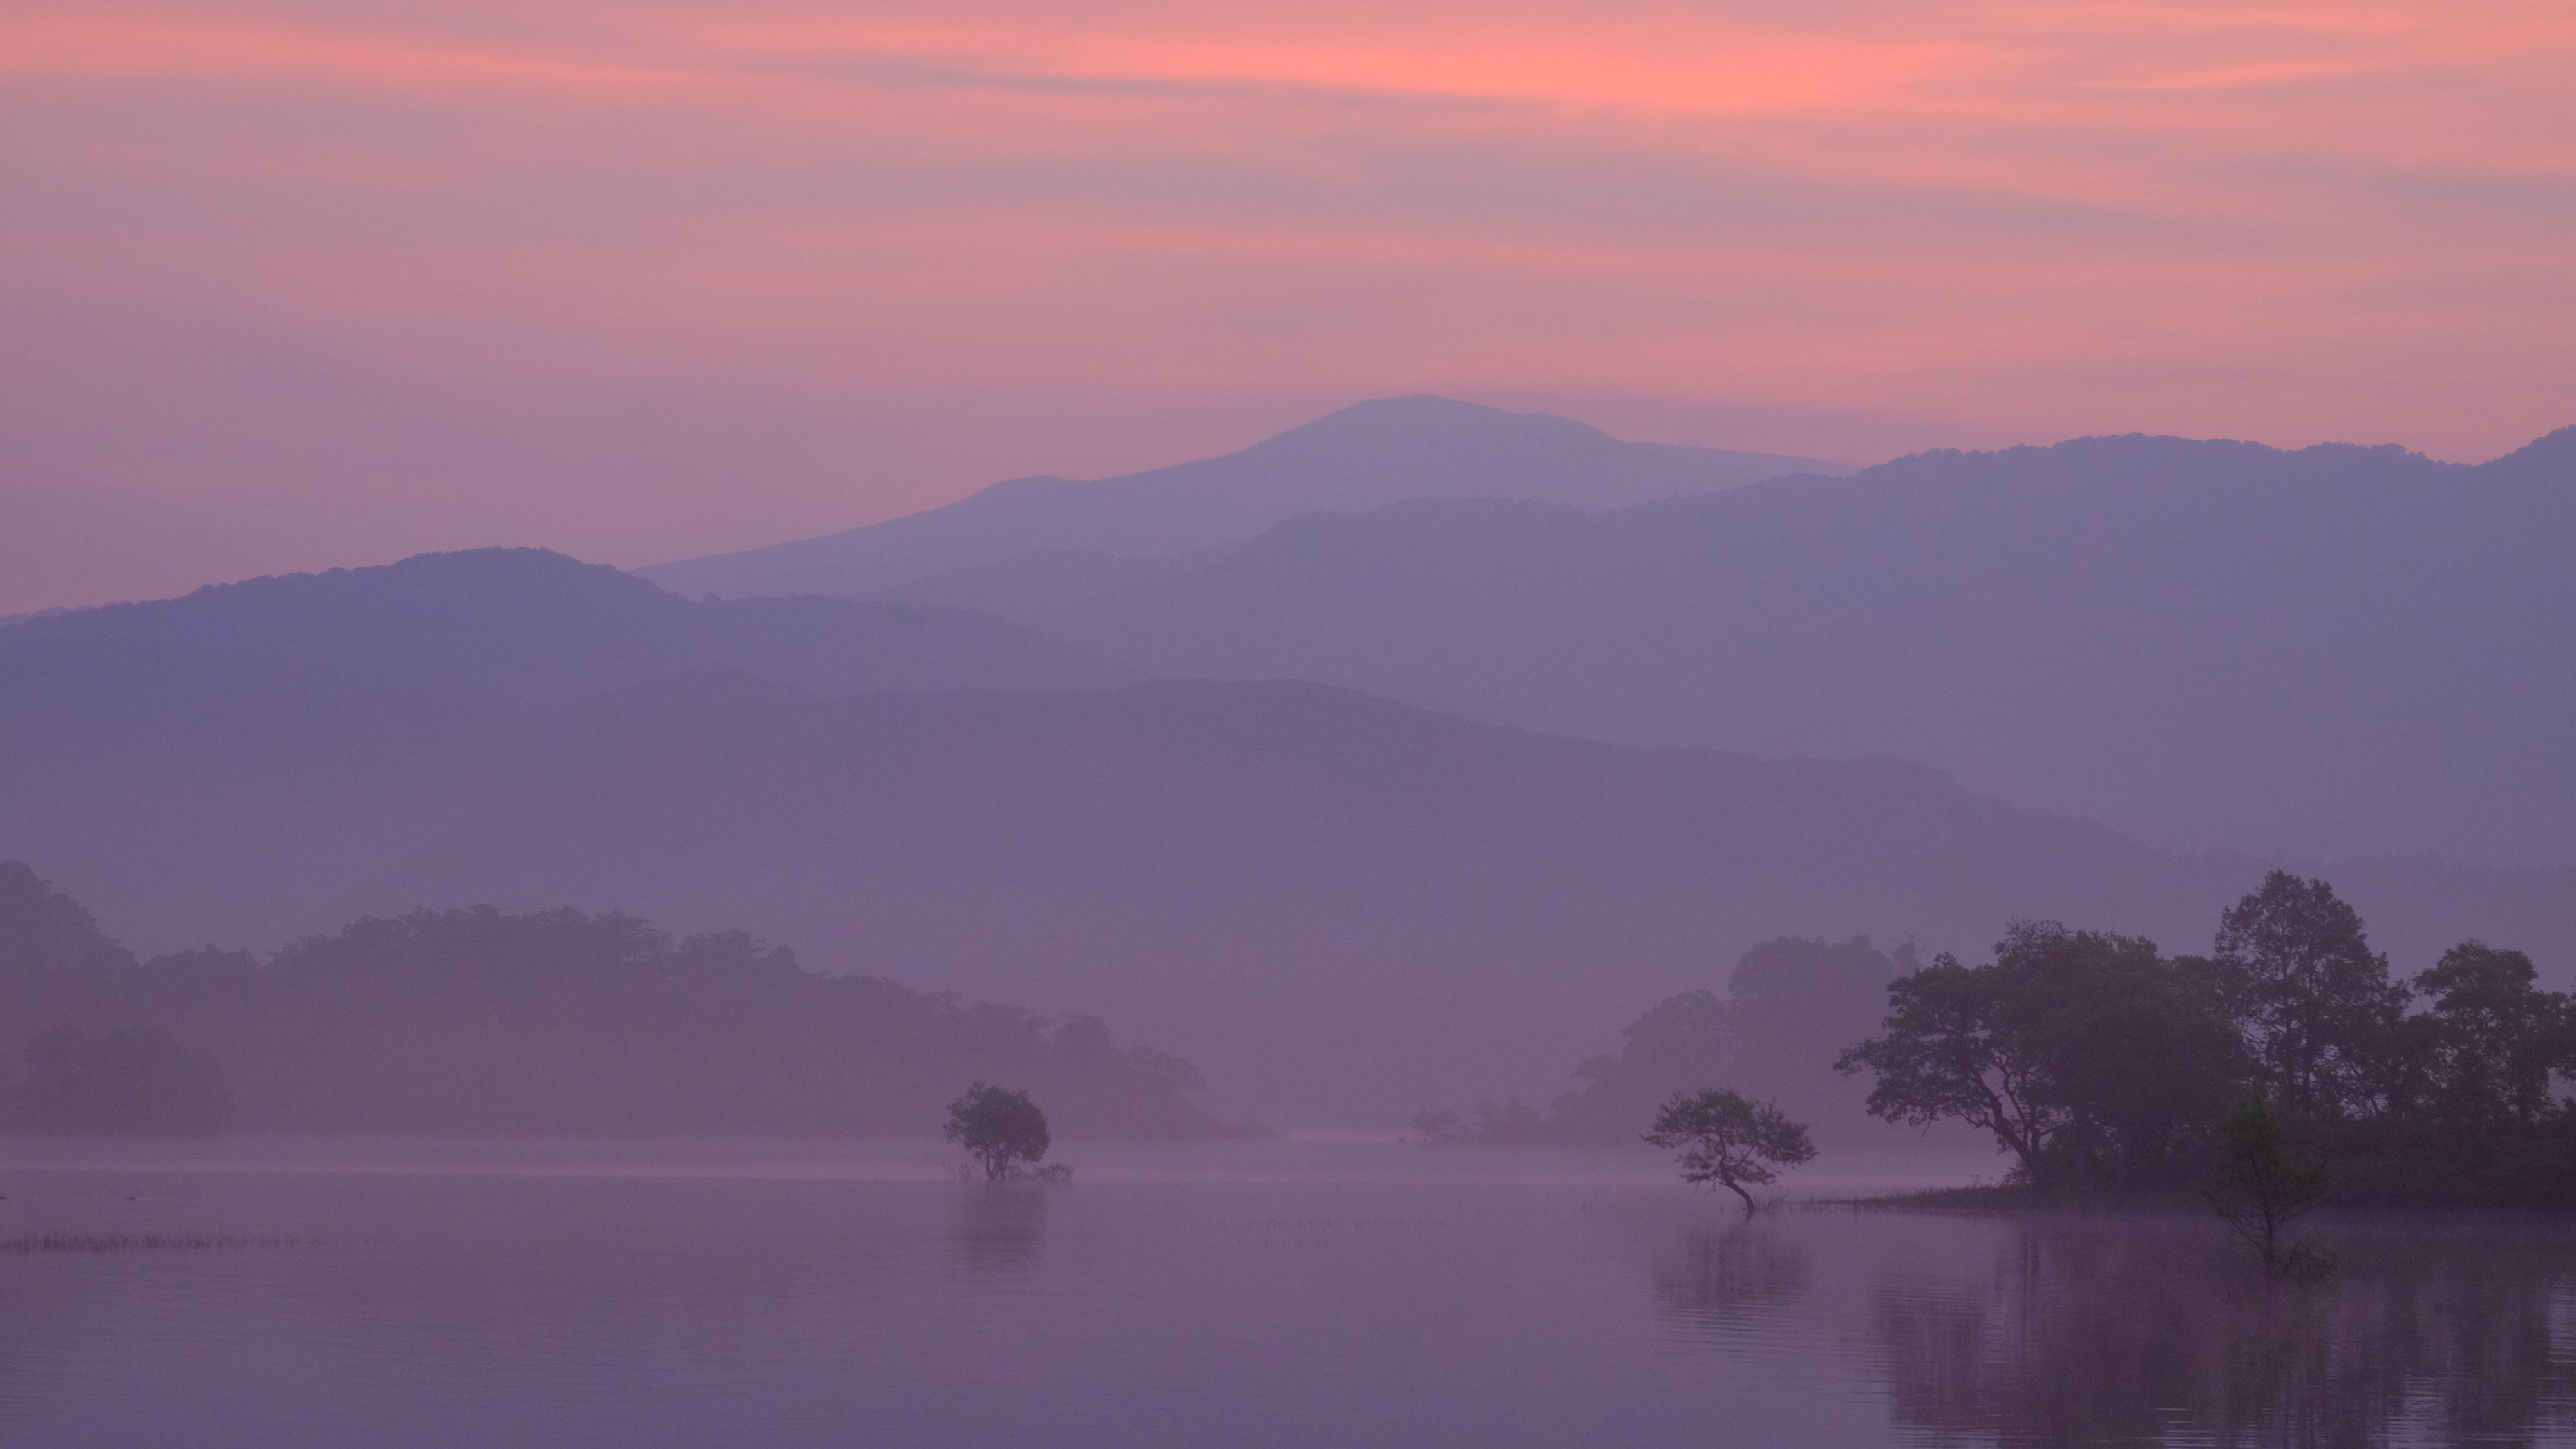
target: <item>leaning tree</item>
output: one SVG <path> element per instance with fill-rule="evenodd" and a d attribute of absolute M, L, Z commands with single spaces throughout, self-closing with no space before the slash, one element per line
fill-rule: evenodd
<path fill-rule="evenodd" d="M 1685 1182 L 1722 1186 L 1742 1198 L 1748 1217 L 1756 1208 L 1746 1185 L 1766 1185 L 1776 1180 L 1780 1169 L 1805 1163 L 1818 1155 L 1805 1126 L 1789 1118 L 1772 1102 L 1756 1102 L 1731 1089 L 1711 1087 L 1696 1093 L 1678 1091 L 1663 1104 L 1645 1141 L 1676 1153 Z"/>

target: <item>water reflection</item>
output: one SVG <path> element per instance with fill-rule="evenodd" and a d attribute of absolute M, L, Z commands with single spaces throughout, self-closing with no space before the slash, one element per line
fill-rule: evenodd
<path fill-rule="evenodd" d="M 1928 1441 L 2022 1444 L 2204 1442 L 2225 1445 L 2531 1444 L 2572 1427 L 2569 1302 L 2576 1264 L 2563 1235 L 2461 1222 L 2365 1222 L 2340 1225 L 2347 1270 L 2342 1282 L 2316 1291 L 2265 1286 L 2202 1221 L 2177 1216 L 2044 1219 L 2003 1224 L 1991 1252 L 1947 1271 L 1897 1266 L 1876 1274 L 1867 1292 L 1868 1343 L 1898 1425 L 1921 1431 Z"/>
<path fill-rule="evenodd" d="M 1768 1220 L 1755 1220 L 1687 1229 L 1658 1253 L 1652 1269 L 1655 1296 L 1666 1318 L 1689 1332 L 1720 1337 L 1743 1334 L 1798 1301 L 1808 1287 L 1811 1274 L 1810 1249 Z"/>
<path fill-rule="evenodd" d="M 2332 1289 L 2267 1291 L 2209 1218 L 2191 1214 L 2028 1217 L 1820 1209 L 1741 1215 L 1663 1183 L 1561 1183 L 1550 1159 L 1480 1159 L 1488 1180 L 1526 1166 L 1528 1183 L 1400 1179 L 1396 1174 L 1189 1176 L 1178 1153 L 1124 1179 L 1105 1172 L 1075 1191 L 972 1186 L 909 1176 L 678 1173 L 49 1173 L 2 1185 L 0 1232 L 230 1233 L 307 1242 L 279 1252 L 0 1255 L 0 1444 L 368 1449 L 483 1443 L 658 1449 L 725 1443 L 937 1449 L 1039 1444 L 1079 1449 L 1414 1449 L 1701 1444 L 2576 1444 L 2576 1221 L 2366 1217 L 2323 1224 L 2349 1267 Z"/>
<path fill-rule="evenodd" d="M 950 1196 L 946 1221 L 946 1239 L 952 1264 L 968 1278 L 993 1282 L 1016 1282 L 1033 1278 L 1042 1261 L 1051 1193 L 1045 1185 L 1024 1183 L 970 1183 L 959 1186 Z"/>

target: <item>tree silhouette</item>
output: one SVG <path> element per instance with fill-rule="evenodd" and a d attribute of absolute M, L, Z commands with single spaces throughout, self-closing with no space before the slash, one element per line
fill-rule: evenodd
<path fill-rule="evenodd" d="M 1871 1071 L 1876 1079 L 1868 1100 L 1868 1111 L 1888 1121 L 1924 1127 L 1949 1117 L 1988 1132 L 2017 1159 L 2021 1173 L 2034 1182 L 2045 1180 L 2049 1142 L 2071 1119 L 2046 1079 L 2045 1069 L 2025 1035 L 2012 1029 L 2014 975 L 1995 966 L 1971 968 L 1944 952 L 1929 966 L 1894 981 L 1888 988 L 1891 1007 L 1883 1033 L 1848 1048 L 1835 1063 L 1842 1072 Z"/>
<path fill-rule="evenodd" d="M 2407 1023 L 2421 1041 L 2428 1109 L 2442 1120 L 2470 1130 L 2528 1129 L 2552 1111 L 2551 1075 L 2574 1055 L 2568 998 L 2537 988 L 2535 966 L 2523 952 L 2494 948 L 2473 940 L 2453 947 L 2411 984 L 2430 1001 L 2427 1010 Z"/>
<path fill-rule="evenodd" d="M 2365 1114 L 2391 1097 L 2400 1056 L 2407 988 L 2391 980 L 2386 958 L 2371 951 L 2359 914 L 2325 882 L 2273 870 L 2260 887 L 2222 915 L 2214 952 L 2219 989 L 2253 1054 L 2259 1078 L 2277 1107 L 2295 1122 L 2339 1123 Z"/>
<path fill-rule="evenodd" d="M 2195 1180 L 2209 1157 L 2213 1125 L 2244 1078 L 2244 1050 L 2201 970 L 2165 960 L 2146 939 L 2023 920 L 2010 926 L 1989 965 L 1967 967 L 1948 955 L 1889 986 L 1890 1011 L 1881 1033 L 1848 1049 L 1837 1065 L 1876 1074 L 1868 1110 L 1884 1119 L 1918 1126 L 1952 1118 L 1989 1132 L 2016 1157 L 2021 1179 L 2046 1188 L 2082 1181 L 2124 1186 Z"/>
<path fill-rule="evenodd" d="M 1756 1207 L 1746 1185 L 1766 1185 L 1776 1180 L 1779 1168 L 1800 1165 L 1817 1156 L 1806 1127 L 1791 1119 L 1773 1103 L 1752 1101 L 1733 1089 L 1710 1087 L 1696 1093 L 1677 1092 L 1664 1103 L 1644 1141 L 1677 1153 L 1684 1181 L 1695 1184 L 1714 1184 L 1736 1193 L 1749 1216 Z"/>
<path fill-rule="evenodd" d="M 1000 1181 L 1043 1160 L 1052 1142 L 1045 1115 L 1027 1091 L 1006 1089 L 979 1080 L 951 1105 L 943 1136 L 963 1147 L 981 1166 L 988 1181 Z"/>

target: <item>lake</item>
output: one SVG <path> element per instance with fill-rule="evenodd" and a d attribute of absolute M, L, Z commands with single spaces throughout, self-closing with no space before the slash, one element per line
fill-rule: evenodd
<path fill-rule="evenodd" d="M 1396 1142 L 1298 1139 L 1177 1146 L 1067 1144 L 1073 1184 L 997 1191 L 951 1181 L 937 1144 L 242 1140 L 180 1146 L 0 1143 L 0 1443 L 36 1446 L 1120 1446 L 1447 1446 L 2041 1444 L 2576 1444 L 2576 1225 L 2524 1217 L 2349 1217 L 2324 1223 L 2348 1267 L 2333 1287 L 2267 1290 L 2201 1214 L 1965 1215 L 1790 1204 L 1747 1223 L 1725 1201 L 1669 1183 L 1650 1154 L 1425 1149 Z M 1802 1180 L 1809 1193 L 1919 1181 L 1940 1165 L 1900 1160 Z M 107 1244 L 112 1251 L 43 1249 L 48 1233 Z"/>

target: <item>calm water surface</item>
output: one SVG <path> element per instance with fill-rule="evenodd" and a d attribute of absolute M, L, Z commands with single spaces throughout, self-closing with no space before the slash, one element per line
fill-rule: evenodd
<path fill-rule="evenodd" d="M 1394 1143 L 1289 1141 L 1184 1148 L 1070 1147 L 1082 1176 L 1067 1188 L 994 1192 L 950 1182 L 932 1145 L 251 1141 L 182 1150 L 9 1145 L 0 1161 L 0 1240 L 52 1233 L 296 1240 L 283 1245 L 101 1252 L 0 1251 L 0 1444 L 35 1446 L 1186 1446 L 1461 1446 L 2031 1444 L 2576 1444 L 2576 1228 L 2534 1219 L 2350 1219 L 2326 1225 L 2350 1267 L 2327 1291 L 2265 1291 L 2198 1215 L 1995 1217 L 1791 1207 L 1742 1224 L 1717 1201 L 1662 1182 L 1650 1157 L 1422 1150 Z"/>

